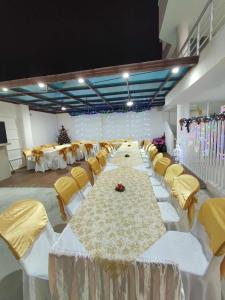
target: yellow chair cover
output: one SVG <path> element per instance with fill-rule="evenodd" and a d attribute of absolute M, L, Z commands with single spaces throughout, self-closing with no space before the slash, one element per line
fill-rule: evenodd
<path fill-rule="evenodd" d="M 150 144 L 151 146 L 151 141 L 149 140 L 144 140 L 144 149 L 147 150 L 147 148 Z"/>
<path fill-rule="evenodd" d="M 13 204 L 0 215 L 0 236 L 5 240 L 17 260 L 23 257 L 42 231 L 46 226 L 48 222 L 48 217 L 45 210 L 44 206 L 40 202 L 33 200 L 26 200 L 18 201 Z"/>
<path fill-rule="evenodd" d="M 149 152 L 149 156 L 151 161 L 153 161 L 155 157 L 158 152 L 158 149 L 156 147 L 152 147 Z"/>
<path fill-rule="evenodd" d="M 174 179 L 175 178 L 183 173 L 184 169 L 182 165 L 180 164 L 173 164 L 169 166 L 166 171 L 164 178 L 164 180 L 166 184 L 169 188 L 172 188 L 172 186 Z"/>
<path fill-rule="evenodd" d="M 107 162 L 106 157 L 106 153 L 105 155 L 103 151 L 98 152 L 96 156 L 96 157 L 99 162 L 100 166 L 104 168 L 105 167 Z"/>
<path fill-rule="evenodd" d="M 40 159 L 44 156 L 44 152 L 41 150 L 39 149 L 41 148 L 36 148 L 32 150 L 32 155 L 35 159 L 35 162 L 39 164 L 40 163 Z"/>
<path fill-rule="evenodd" d="M 69 151 L 71 151 L 73 156 L 76 157 L 77 155 L 77 151 L 79 148 L 79 144 L 75 143 L 72 143 L 70 148 L 69 146 Z"/>
<path fill-rule="evenodd" d="M 209 241 L 209 245 L 212 251 L 215 256 L 220 256 L 225 254 L 225 198 L 212 198 L 206 200 L 202 205 L 199 212 L 198 218 L 199 222 L 203 225 L 208 236 Z M 221 277 L 224 278 L 225 276 L 225 257 L 221 265 Z"/>
<path fill-rule="evenodd" d="M 163 176 L 164 176 L 166 171 L 168 167 L 171 163 L 171 160 L 170 159 L 166 157 L 161 157 L 163 158 L 158 159 L 155 165 L 154 170 L 158 175 Z"/>
<path fill-rule="evenodd" d="M 64 161 L 67 161 L 67 155 L 69 148 L 70 147 L 65 147 L 59 150 L 59 152 L 60 155 L 64 155 L 63 156 Z"/>
<path fill-rule="evenodd" d="M 188 215 L 189 225 L 191 226 L 193 222 L 194 218 L 195 210 L 195 204 L 197 201 L 197 197 L 196 199 L 195 194 L 199 191 L 200 187 L 200 185 L 198 179 L 191 175 L 184 174 L 179 176 L 175 178 L 173 183 L 171 192 L 178 202 L 181 208 L 185 210 L 187 209 L 188 211 Z"/>
<path fill-rule="evenodd" d="M 163 158 L 163 154 L 161 153 L 160 153 L 156 154 L 156 156 L 154 157 L 153 164 L 153 169 L 155 167 L 156 163 L 159 159 Z"/>
<path fill-rule="evenodd" d="M 88 155 L 90 154 L 92 149 L 93 149 L 93 144 L 89 143 L 85 143 L 84 145 Z"/>
<path fill-rule="evenodd" d="M 73 169 L 72 167 L 71 174 L 77 183 L 80 189 L 84 188 L 87 184 L 89 182 L 90 182 L 89 178 L 85 170 L 83 169 L 85 168 L 79 167 L 74 167 Z"/>
<path fill-rule="evenodd" d="M 26 158 L 30 156 L 32 156 L 32 151 L 29 149 L 23 149 L 23 154 L 25 157 Z"/>
<path fill-rule="evenodd" d="M 61 215 L 63 220 L 66 220 L 67 218 L 64 208 L 64 205 L 67 205 L 75 194 L 79 192 L 79 187 L 75 180 L 73 178 L 66 176 L 60 178 L 55 182 L 54 187 L 58 195 L 57 199 L 58 198 Z"/>
<path fill-rule="evenodd" d="M 92 171 L 95 175 L 99 175 L 101 172 L 101 168 L 99 162 L 96 158 L 93 157 L 88 159 L 88 163 Z"/>

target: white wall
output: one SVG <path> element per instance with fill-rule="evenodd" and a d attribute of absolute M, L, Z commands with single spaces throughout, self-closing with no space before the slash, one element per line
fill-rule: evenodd
<path fill-rule="evenodd" d="M 125 113 L 100 114 L 92 115 L 83 115 L 79 116 L 71 117 L 67 114 L 58 114 L 58 126 L 64 125 L 67 130 L 69 130 L 69 134 L 72 140 L 80 140 L 89 139 L 98 140 L 118 138 L 131 138 L 139 140 L 148 138 L 150 139 L 161 136 L 164 132 L 164 112 L 158 111 L 154 109 L 150 111 L 146 111 L 138 113 L 133 112 Z"/>
<path fill-rule="evenodd" d="M 33 111 L 29 111 L 28 106 L 22 105 L 13 104 L 0 101 L 0 120 L 5 122 L 7 137 L 9 144 L 7 147 L 8 155 L 10 161 L 14 169 L 17 169 L 24 166 L 22 150 L 25 148 L 31 148 L 35 146 L 47 143 L 51 143 L 56 142 L 56 138 L 58 130 L 58 126 L 57 119 L 56 115 L 44 113 Z"/>
<path fill-rule="evenodd" d="M 24 141 L 22 132 L 23 132 L 21 124 L 21 120 L 20 107 L 19 105 L 12 104 L 10 103 L 0 102 L 0 121 L 4 121 L 5 123 L 6 128 L 7 138 L 9 145 L 7 146 L 8 154 L 9 159 L 14 169 L 21 167 L 23 165 L 22 156 L 22 152 L 21 150 L 24 146 Z"/>
<path fill-rule="evenodd" d="M 39 145 L 51 143 L 55 143 L 57 141 L 58 127 L 57 118 L 55 114 L 52 114 L 34 111 L 30 111 L 31 128 L 33 141 L 33 146 L 37 146 Z"/>

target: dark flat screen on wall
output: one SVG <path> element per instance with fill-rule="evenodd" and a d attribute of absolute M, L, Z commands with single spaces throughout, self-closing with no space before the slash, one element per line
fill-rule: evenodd
<path fill-rule="evenodd" d="M 7 137 L 6 133 L 5 124 L 4 122 L 0 122 L 0 144 L 7 143 Z"/>

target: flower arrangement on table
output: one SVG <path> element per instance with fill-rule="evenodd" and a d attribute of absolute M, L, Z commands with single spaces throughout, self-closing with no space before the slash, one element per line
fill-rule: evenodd
<path fill-rule="evenodd" d="M 153 144 L 157 147 L 158 151 L 162 152 L 166 152 L 165 136 L 165 133 L 164 135 L 158 138 L 154 138 L 153 140 Z"/>
<path fill-rule="evenodd" d="M 115 190 L 118 192 L 124 192 L 125 190 L 125 186 L 122 184 L 120 183 L 116 185 Z"/>

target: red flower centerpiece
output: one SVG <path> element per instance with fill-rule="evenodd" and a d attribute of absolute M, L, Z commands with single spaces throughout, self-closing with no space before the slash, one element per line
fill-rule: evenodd
<path fill-rule="evenodd" d="M 122 184 L 117 184 L 117 186 L 115 188 L 116 191 L 120 192 L 124 192 L 125 190 L 125 186 Z"/>

